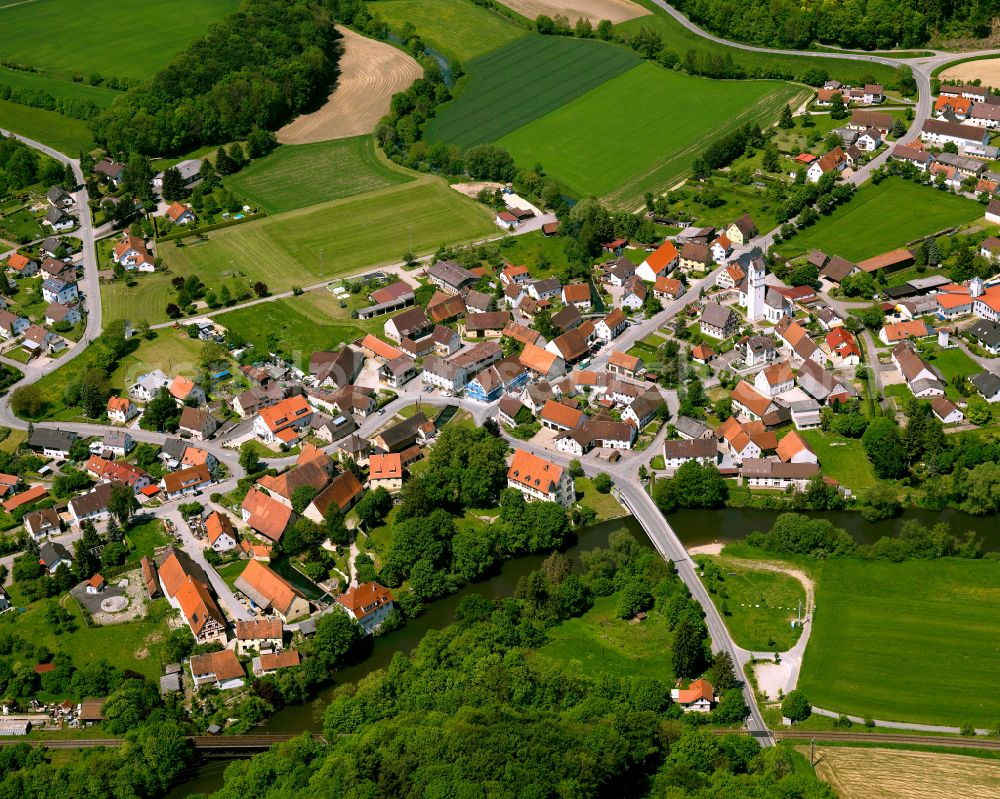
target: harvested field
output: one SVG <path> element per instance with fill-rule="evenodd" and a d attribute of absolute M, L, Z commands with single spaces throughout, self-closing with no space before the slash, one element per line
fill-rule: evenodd
<path fill-rule="evenodd" d="M 314 112 L 300 116 L 277 132 L 278 141 L 285 144 L 299 144 L 319 142 L 371 133 L 381 117 L 388 113 L 391 96 L 408 88 L 422 73 L 420 66 L 413 58 L 391 45 L 371 39 L 339 26 L 344 50 L 340 62 L 341 73 L 336 86 L 325 104 Z"/>
<path fill-rule="evenodd" d="M 956 80 L 968 82 L 978 79 L 986 86 L 1000 86 L 1000 58 L 995 58 L 966 62 L 950 67 L 938 75 L 943 80 Z"/>
<path fill-rule="evenodd" d="M 835 747 L 818 747 L 816 751 L 819 761 L 815 768 L 818 776 L 831 784 L 842 799 L 868 799 L 875 796 L 884 799 L 944 799 L 952 797 L 983 797 L 1000 795 L 1000 762 L 958 755 L 887 749 Z M 802 752 L 808 756 L 808 749 L 802 748 Z"/>
<path fill-rule="evenodd" d="M 594 26 L 600 21 L 606 19 L 615 24 L 650 14 L 649 10 L 629 0 L 569 0 L 569 2 L 557 0 L 550 2 L 546 0 L 501 0 L 502 3 L 527 18 L 533 20 L 540 15 L 547 15 L 551 17 L 564 16 L 572 23 L 581 18 L 589 19 Z"/>

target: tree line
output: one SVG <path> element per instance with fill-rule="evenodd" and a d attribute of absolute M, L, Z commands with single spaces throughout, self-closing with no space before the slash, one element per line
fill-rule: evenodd
<path fill-rule="evenodd" d="M 194 42 L 149 80 L 126 91 L 91 123 L 95 141 L 114 154 L 143 153 L 161 155 L 189 151 L 200 146 L 247 138 L 255 129 L 274 130 L 324 97 L 338 76 L 339 38 L 329 10 L 320 0 L 246 0 L 240 10 L 211 25 L 204 36 Z"/>

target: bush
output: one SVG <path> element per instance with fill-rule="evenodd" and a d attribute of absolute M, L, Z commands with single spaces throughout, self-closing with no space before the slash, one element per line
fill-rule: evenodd
<path fill-rule="evenodd" d="M 605 473 L 601 473 L 594 478 L 593 481 L 594 488 L 600 493 L 607 494 L 611 491 L 612 485 L 612 481 L 609 475 Z"/>

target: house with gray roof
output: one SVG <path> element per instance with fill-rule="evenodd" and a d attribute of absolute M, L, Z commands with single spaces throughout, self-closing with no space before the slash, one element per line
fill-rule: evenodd
<path fill-rule="evenodd" d="M 739 328 L 739 317 L 732 309 L 710 301 L 705 303 L 700 322 L 700 329 L 702 333 L 717 339 L 726 339 L 735 334 Z"/>

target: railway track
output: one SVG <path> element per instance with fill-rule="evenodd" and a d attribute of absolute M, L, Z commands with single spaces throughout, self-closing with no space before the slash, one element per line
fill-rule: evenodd
<path fill-rule="evenodd" d="M 931 736 L 895 733 L 869 733 L 834 731 L 770 730 L 768 734 L 775 740 L 827 741 L 831 742 L 901 744 L 938 747 L 1000 750 L 1000 740 L 993 738 L 949 736 Z M 759 733 L 745 729 L 714 729 L 717 735 L 734 734 L 752 735 L 756 737 Z"/>

